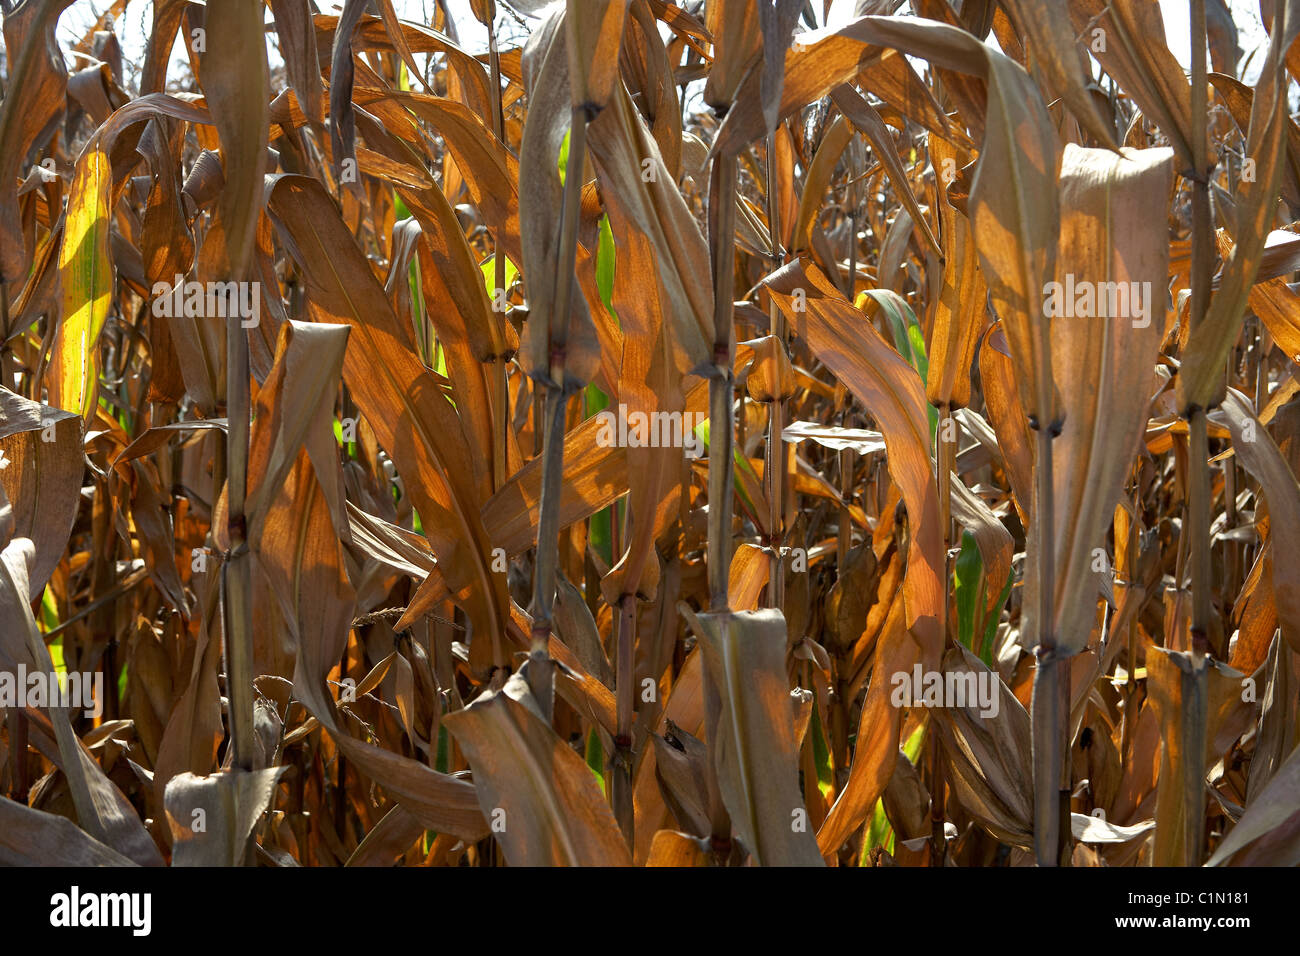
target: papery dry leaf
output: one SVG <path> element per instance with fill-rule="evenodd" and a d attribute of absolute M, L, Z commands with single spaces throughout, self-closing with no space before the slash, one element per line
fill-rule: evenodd
<path fill-rule="evenodd" d="M 522 672 L 509 678 L 501 691 L 484 693 L 467 707 L 444 720 L 465 752 L 475 773 L 475 787 L 484 816 L 494 824 L 494 831 L 511 865 L 630 865 L 629 852 L 613 816 L 583 760 L 560 740 L 542 718 Z"/>
<path fill-rule="evenodd" d="M 952 783 L 964 806 L 999 839 L 1027 848 L 1032 845 L 1033 790 L 1029 715 L 1002 680 L 964 647 L 950 649 L 944 657 L 943 674 L 956 674 L 970 690 L 992 684 L 992 693 L 999 695 L 996 702 L 985 708 L 983 698 L 973 699 L 968 689 L 964 706 L 938 708 L 934 713 L 934 726 L 944 742 L 943 752 L 950 769 Z"/>
<path fill-rule="evenodd" d="M 11 534 L 33 540 L 35 558 L 28 573 L 31 600 L 37 600 L 60 559 L 76 516 L 83 469 L 81 430 L 76 415 L 29 401 L 4 388 L 0 388 L 0 457 L 7 460 L 0 477 L 8 501 L 12 507 Z"/>
<path fill-rule="evenodd" d="M 947 196 L 948 179 L 955 176 L 963 158 L 951 143 L 931 133 L 928 140 L 931 162 L 937 178 L 939 215 L 944 271 L 928 346 L 929 370 L 927 381 L 927 400 L 936 407 L 963 408 L 970 403 L 971 388 L 970 375 L 976 348 L 986 325 L 986 304 L 987 292 L 969 220 L 952 205 Z"/>
<path fill-rule="evenodd" d="M 1144 113 L 1160 126 L 1178 154 L 1182 169 L 1192 165 L 1191 132 L 1191 94 L 1183 69 L 1167 47 L 1159 3 L 1153 0 L 1080 0 L 1066 5 L 1074 32 L 1082 34 L 1104 69 L 1118 80 Z M 1028 9 L 1031 4 L 1017 4 Z"/>
<path fill-rule="evenodd" d="M 30 808 L 8 799 L 0 801 L 0 862 L 7 866 L 57 866 L 72 867 L 133 866 L 132 861 L 96 840 L 66 818 Z"/>
<path fill-rule="evenodd" d="M 941 543 L 937 525 L 937 496 L 930 470 L 930 439 L 922 381 L 856 308 L 846 301 L 816 268 L 794 263 L 770 277 L 768 287 L 797 334 L 806 340 L 822 361 L 835 372 L 874 415 L 886 440 L 888 466 L 907 500 L 911 530 L 907 582 L 907 623 L 930 659 L 937 659 L 939 646 Z M 806 312 L 795 308 L 795 290 L 801 290 Z"/>
<path fill-rule="evenodd" d="M 217 233 L 220 237 L 215 266 L 218 280 L 243 280 L 250 264 L 258 218 L 263 207 L 264 191 L 263 185 L 268 139 L 268 106 L 270 98 L 270 78 L 265 53 L 262 0 L 231 0 L 223 7 L 220 27 L 208 31 L 211 40 L 203 59 L 202 84 L 222 146 L 222 166 L 225 182 L 218 205 Z M 350 111 L 336 110 L 331 103 L 336 132 L 350 128 Z M 263 51 L 261 56 L 250 54 L 250 50 Z M 347 122 L 340 113 L 348 112 Z M 345 85 L 339 76 L 339 87 Z"/>
<path fill-rule="evenodd" d="M 411 353 L 399 350 L 395 319 L 379 285 L 349 237 L 330 200 L 316 181 L 290 176 L 279 179 L 267 203 L 281 233 L 288 239 L 311 281 L 310 303 L 321 319 L 352 327 L 344 373 L 364 414 L 404 473 L 424 479 L 407 487 L 426 523 L 426 531 L 454 592 L 466 594 L 467 608 L 489 635 L 503 633 L 504 583 L 489 572 L 490 547 L 478 514 L 482 490 L 470 487 L 469 452 L 455 412 Z"/>
<path fill-rule="evenodd" d="M 708 613 L 687 616 L 701 643 L 705 664 L 705 678 L 711 691 L 706 730 L 709 752 L 722 796 L 739 839 L 759 865 L 820 865 L 817 848 L 798 789 L 792 716 L 785 684 L 785 620 L 778 610 Z"/>
<path fill-rule="evenodd" d="M 1155 390 L 1152 372 L 1160 342 L 1163 293 L 1168 272 L 1168 247 L 1163 237 L 1142 228 L 1142 223 L 1165 217 L 1172 174 L 1172 151 L 1158 149 L 1117 153 L 1070 146 L 1065 149 L 1061 175 L 1062 224 L 1055 285 L 1045 291 L 1048 314 L 1053 316 L 1052 360 L 1064 420 L 1053 447 L 1055 574 L 1054 621 L 1040 621 L 1036 599 L 1025 600 L 1021 639 L 1032 648 L 1044 633 L 1069 654 L 1082 650 L 1091 634 L 1097 591 L 1095 549 L 1102 546 L 1148 418 L 1149 397 Z M 1036 523 L 1031 526 L 1025 581 L 1026 594 L 1037 594 L 1041 541 Z"/>
<path fill-rule="evenodd" d="M 4 102 L 0 105 L 0 275 L 0 284 L 13 283 L 26 274 L 30 259 L 22 232 L 15 181 L 21 177 L 21 165 L 35 139 L 60 114 L 67 78 L 63 57 L 55 38 L 55 28 L 60 15 L 73 0 L 39 0 L 6 11 L 3 24 L 6 51 L 11 51 Z"/>
<path fill-rule="evenodd" d="M 252 772 L 233 769 L 202 778 L 187 773 L 171 778 L 166 787 L 166 811 L 174 840 L 172 866 L 242 866 L 246 842 L 259 818 L 271 806 L 277 781 L 287 768 L 274 767 Z"/>

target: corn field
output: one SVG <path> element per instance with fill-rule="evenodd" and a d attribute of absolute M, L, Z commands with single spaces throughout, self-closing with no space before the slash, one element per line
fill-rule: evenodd
<path fill-rule="evenodd" d="M 1293 866 L 1300 857 L 1300 560 L 1300 285 L 1300 133 L 1290 103 L 1300 72 L 1300 0 L 1013 0 L 343 0 L 0 0 L 0 864 L 73 866 Z"/>

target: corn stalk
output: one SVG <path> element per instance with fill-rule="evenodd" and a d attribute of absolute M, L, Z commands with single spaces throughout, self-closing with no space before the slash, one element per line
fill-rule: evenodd
<path fill-rule="evenodd" d="M 529 609 L 532 620 L 529 679 L 534 695 L 549 719 L 553 702 L 553 667 L 548 650 L 551 632 L 558 560 L 559 518 L 567 396 L 564 390 L 568 318 L 572 299 L 577 241 L 577 230 L 586 146 L 588 115 L 585 109 L 575 106 L 571 112 L 571 129 L 563 196 L 559 257 L 557 264 L 555 309 L 549 319 L 549 380 L 544 383 L 545 405 L 542 478 L 532 598 Z"/>
<path fill-rule="evenodd" d="M 733 414 L 733 281 L 735 246 L 735 201 L 737 162 L 733 156 L 718 153 L 712 163 L 708 202 L 709 229 L 714 293 L 714 321 L 715 335 L 712 374 L 709 381 L 710 449 L 708 468 L 709 496 L 707 562 L 711 611 L 725 611 L 729 606 L 727 593 L 731 548 L 734 419 Z"/>

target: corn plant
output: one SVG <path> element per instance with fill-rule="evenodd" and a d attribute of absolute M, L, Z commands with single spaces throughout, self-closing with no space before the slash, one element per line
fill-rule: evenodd
<path fill-rule="evenodd" d="M 1300 2 L 1241 3 L 1139 0 L 442 0 L 413 2 L 4 0 L 0 129 L 0 863 L 87 865 L 1188 866 L 1300 864 L 1300 567 L 1287 553 L 1300 534 L 1300 227 L 1300 131 L 1290 113 Z"/>

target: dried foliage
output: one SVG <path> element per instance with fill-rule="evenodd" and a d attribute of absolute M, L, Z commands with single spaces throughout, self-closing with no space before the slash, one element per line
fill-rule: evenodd
<path fill-rule="evenodd" d="M 1300 131 L 1290 114 L 1300 0 L 1264 2 L 1267 47 L 1245 56 L 1224 0 L 1190 0 L 1190 71 L 1170 53 L 1157 0 L 858 0 L 853 19 L 832 21 L 820 0 L 595 0 L 435 3 L 422 23 L 388 0 L 347 0 L 332 14 L 305 0 L 114 3 L 70 44 L 71 0 L 1 0 L 5 47 L 0 153 L 0 863 L 91 865 L 1231 865 L 1300 863 L 1300 573 L 1288 550 L 1300 537 L 1300 227 Z M 124 49 L 113 29 L 129 15 L 151 18 L 144 49 Z M 469 27 L 487 38 L 481 55 L 456 38 Z"/>

